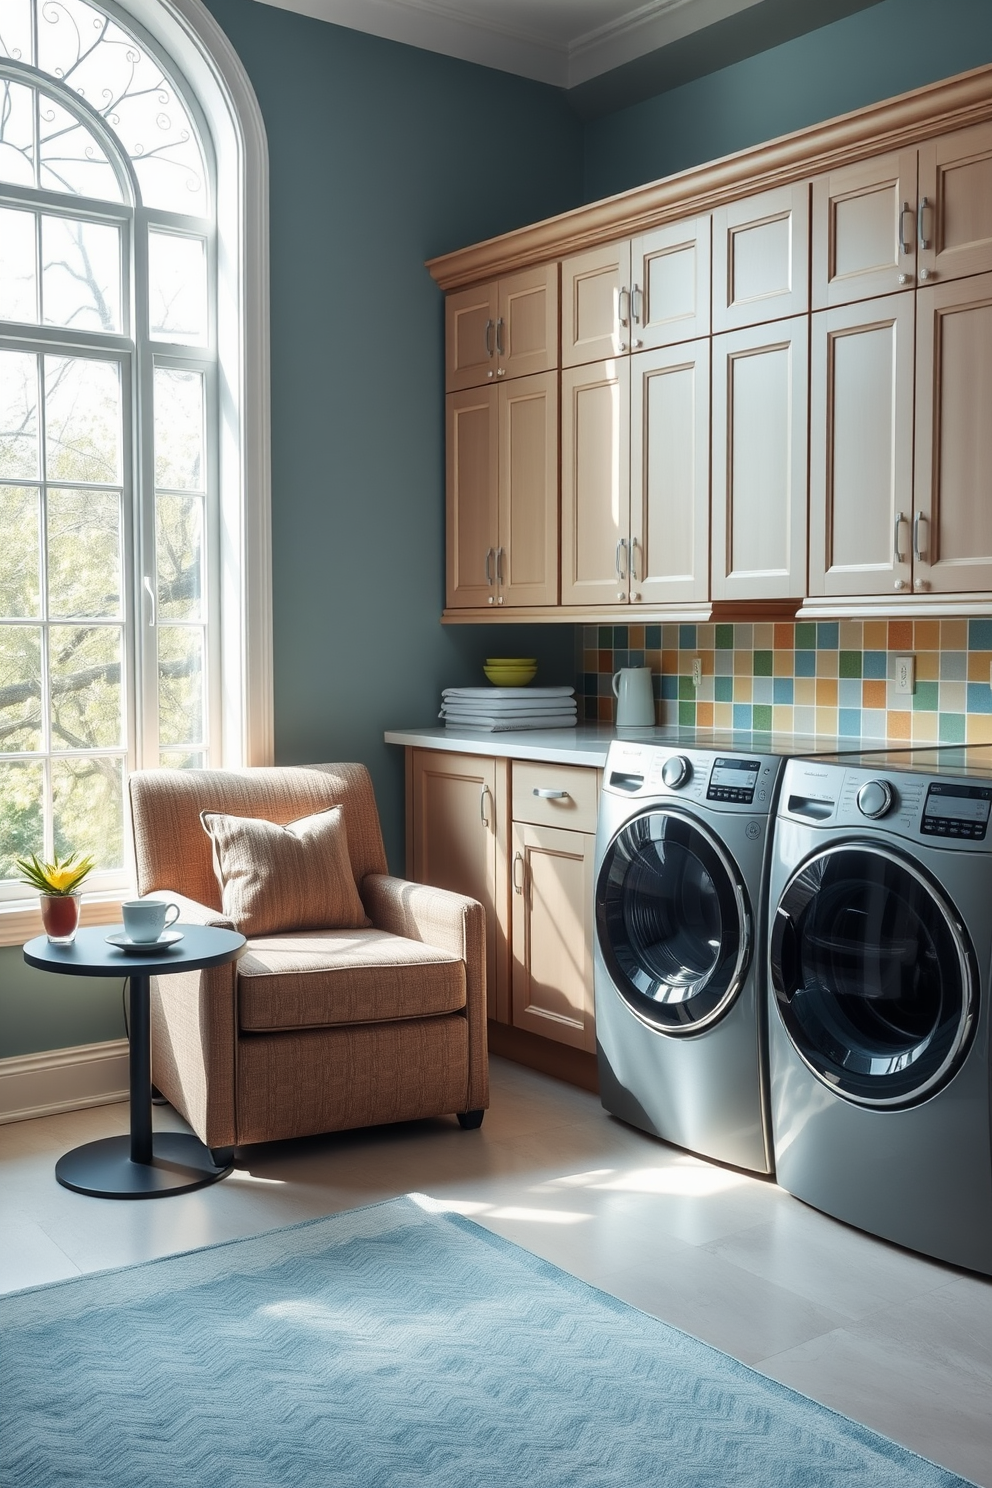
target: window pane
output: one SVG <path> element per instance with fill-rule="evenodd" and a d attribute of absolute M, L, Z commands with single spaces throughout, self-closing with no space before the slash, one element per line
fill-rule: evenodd
<path fill-rule="evenodd" d="M 203 490 L 203 375 L 197 372 L 159 367 L 155 371 L 154 393 L 156 473 L 156 487 L 184 490 Z"/>
<path fill-rule="evenodd" d="M 46 324 L 115 333 L 121 329 L 121 253 L 119 229 L 114 226 L 45 215 L 42 219 L 42 273 L 43 317 Z"/>
<path fill-rule="evenodd" d="M 15 60 L 31 63 L 33 59 L 32 48 L 32 33 L 31 0 L 4 0 L 0 30 L 0 54 Z"/>
<path fill-rule="evenodd" d="M 47 473 L 50 479 L 114 484 L 119 482 L 121 437 L 121 393 L 118 363 L 90 359 L 48 356 L 45 360 L 46 452 Z"/>
<path fill-rule="evenodd" d="M 64 625 L 52 625 L 49 632 L 49 658 L 52 722 L 52 749 L 73 749 L 120 747 L 124 742 L 121 673 L 122 637 L 120 628 L 113 626 L 72 627 Z"/>
<path fill-rule="evenodd" d="M 207 296 L 205 244 L 203 240 L 151 231 L 149 235 L 149 322 L 151 335 L 155 338 L 187 344 L 204 343 L 207 338 Z"/>
<path fill-rule="evenodd" d="M 35 356 L 27 353 L 0 351 L 0 479 L 37 478 L 39 472 L 37 402 L 37 362 Z"/>
<path fill-rule="evenodd" d="M 204 767 L 206 762 L 203 751 L 161 751 L 160 756 L 160 764 L 161 768 L 180 769 L 199 769 Z"/>
<path fill-rule="evenodd" d="M 0 79 L 0 180 L 30 187 L 35 186 L 33 142 L 34 137 L 33 114 L 33 90 L 5 79 Z"/>
<path fill-rule="evenodd" d="M 95 757 L 87 759 L 60 759 L 52 762 L 55 851 L 61 855 L 76 852 L 94 855 L 100 870 L 123 867 L 123 761 L 119 758 Z"/>
<path fill-rule="evenodd" d="M 48 494 L 48 569 L 49 615 L 57 618 L 80 617 L 116 618 L 121 615 L 122 572 L 120 498 L 116 492 L 65 490 L 52 487 Z"/>
<path fill-rule="evenodd" d="M 159 665 L 159 741 L 162 746 L 202 742 L 204 738 L 204 710 L 203 701 L 204 679 L 203 634 L 199 627 L 160 626 L 158 630 Z"/>
<path fill-rule="evenodd" d="M 42 189 L 120 202 L 123 198 L 120 184 L 103 148 L 93 133 L 51 97 L 39 94 L 39 184 Z"/>
<path fill-rule="evenodd" d="M 38 318 L 35 253 L 35 217 L 33 213 L 5 208 L 0 210 L 0 319 L 23 322 L 36 322 Z"/>
<path fill-rule="evenodd" d="M 19 878 L 14 860 L 32 853 L 42 854 L 44 849 L 43 791 L 44 785 L 43 765 L 39 762 L 6 761 L 0 764 L 0 879 Z"/>
<path fill-rule="evenodd" d="M 42 747 L 41 720 L 41 628 L 32 626 L 16 626 L 0 624 L 0 753 L 34 752 Z"/>
<path fill-rule="evenodd" d="M 39 496 L 37 490 L 12 487 L 0 487 L 0 531 L 4 535 L 0 547 L 0 618 L 22 618 L 37 617 L 40 612 L 40 547 Z"/>
<path fill-rule="evenodd" d="M 201 618 L 203 538 L 203 498 L 197 497 L 167 496 L 158 496 L 156 503 L 156 527 L 159 617 L 163 620 L 196 620 Z"/>

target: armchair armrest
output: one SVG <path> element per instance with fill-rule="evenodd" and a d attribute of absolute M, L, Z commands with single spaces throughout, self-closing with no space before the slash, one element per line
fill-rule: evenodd
<path fill-rule="evenodd" d="M 180 910 L 179 919 L 185 923 L 233 930 L 237 930 L 234 922 L 224 916 L 221 912 L 181 894 L 165 889 L 158 889 L 143 897 L 177 905 Z"/>

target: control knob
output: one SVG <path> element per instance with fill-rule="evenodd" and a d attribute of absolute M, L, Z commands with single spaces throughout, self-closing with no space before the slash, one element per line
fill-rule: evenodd
<path fill-rule="evenodd" d="M 691 779 L 692 769 L 690 762 L 685 756 L 673 755 L 666 760 L 662 769 L 662 779 L 667 786 L 672 789 L 678 789 Z"/>
<path fill-rule="evenodd" d="M 893 803 L 893 792 L 891 787 L 885 780 L 872 780 L 862 785 L 857 794 L 857 805 L 862 814 L 871 819 L 882 818 L 889 810 Z"/>

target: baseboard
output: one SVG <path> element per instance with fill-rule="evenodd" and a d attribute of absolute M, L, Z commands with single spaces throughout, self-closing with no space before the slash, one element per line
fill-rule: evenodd
<path fill-rule="evenodd" d="M 0 1125 L 128 1099 L 128 1044 L 125 1038 L 4 1059 L 0 1059 Z"/>
<path fill-rule="evenodd" d="M 594 1093 L 599 1091 L 597 1058 L 594 1054 L 567 1046 L 524 1030 L 490 1020 L 488 1024 L 488 1046 L 491 1053 L 502 1056 Z"/>

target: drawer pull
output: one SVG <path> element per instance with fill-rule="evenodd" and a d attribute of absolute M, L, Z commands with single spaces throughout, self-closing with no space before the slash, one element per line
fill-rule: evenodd
<path fill-rule="evenodd" d="M 559 789 L 533 787 L 533 796 L 544 799 L 569 799 L 569 792 Z"/>
<path fill-rule="evenodd" d="M 518 883 L 517 872 L 518 863 L 524 869 L 524 860 L 522 855 L 518 852 L 514 856 L 512 867 L 512 881 L 514 892 L 523 895 L 523 879 Z"/>

